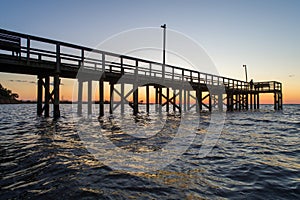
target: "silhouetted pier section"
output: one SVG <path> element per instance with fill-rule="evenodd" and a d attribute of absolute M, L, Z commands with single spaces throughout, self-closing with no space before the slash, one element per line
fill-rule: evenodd
<path fill-rule="evenodd" d="M 60 78 L 70 78 L 78 80 L 78 97 L 77 108 L 78 114 L 82 114 L 82 105 L 83 85 L 84 81 L 88 83 L 88 104 L 88 114 L 92 114 L 92 85 L 96 80 L 99 85 L 99 116 L 104 116 L 104 92 L 105 82 L 109 82 L 110 92 L 110 111 L 111 115 L 119 106 L 122 114 L 126 104 L 132 108 L 133 114 L 139 113 L 139 91 L 145 88 L 145 96 L 146 112 L 150 113 L 150 90 L 154 91 L 155 95 L 156 112 L 179 112 L 187 111 L 194 108 L 198 111 L 206 110 L 210 111 L 217 110 L 221 111 L 225 109 L 228 111 L 253 109 L 259 109 L 260 103 L 260 94 L 267 93 L 274 93 L 274 109 L 278 110 L 282 109 L 282 84 L 276 81 L 260 82 L 249 83 L 244 81 L 234 79 L 201 72 L 142 59 L 113 53 L 40 37 L 0 29 L 0 71 L 3 72 L 34 75 L 38 76 L 37 91 L 37 115 L 49 116 L 49 106 L 53 104 L 53 117 L 60 117 L 60 111 L 59 107 L 60 103 Z M 53 90 L 50 92 L 50 79 L 53 78 Z M 132 88 L 129 92 L 126 92 L 125 85 Z M 114 102 L 115 96 L 119 96 L 120 101 Z M 127 100 L 132 94 L 132 102 Z"/>

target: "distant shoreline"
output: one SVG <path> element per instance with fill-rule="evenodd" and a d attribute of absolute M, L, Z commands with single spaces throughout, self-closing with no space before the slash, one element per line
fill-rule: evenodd
<path fill-rule="evenodd" d="M 36 104 L 37 102 L 38 101 L 27 100 L 23 100 L 7 99 L 0 99 L 0 105 L 5 104 Z M 76 102 L 69 101 L 60 101 L 60 104 L 76 104 L 79 102 L 75 101 Z M 285 105 L 300 105 L 300 103 L 291 103 L 289 104 L 282 104 Z M 92 104 L 99 104 L 99 101 L 93 101 Z M 108 104 L 110 103 L 109 101 L 105 101 L 104 104 Z M 263 105 L 274 105 L 271 103 L 267 104 L 260 104 Z M 85 101 L 83 102 L 81 103 L 83 104 L 87 104 L 89 103 Z M 146 105 L 146 103 L 138 103 L 141 105 Z M 156 103 L 149 103 L 150 105 L 154 105 Z"/>
<path fill-rule="evenodd" d="M 0 105 L 3 104 L 36 104 L 37 102 L 38 101 L 26 100 L 15 100 L 12 102 L 9 100 L 5 100 L 4 102 L 0 100 Z M 79 102 L 75 101 L 75 102 L 70 101 L 66 101 L 62 100 L 64 101 L 60 101 L 60 104 L 76 104 Z M 92 101 L 92 104 L 99 104 L 99 101 Z M 87 101 L 83 101 L 82 104 L 88 104 L 88 102 Z M 104 104 L 110 104 L 110 102 L 109 101 L 105 101 Z M 141 102 L 138 104 L 145 104 L 146 106 L 146 103 L 141 103 Z M 156 103 L 149 103 L 151 105 Z"/>

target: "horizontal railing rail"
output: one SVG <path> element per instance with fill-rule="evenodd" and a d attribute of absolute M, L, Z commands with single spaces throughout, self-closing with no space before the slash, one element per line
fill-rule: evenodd
<path fill-rule="evenodd" d="M 254 82 L 253 85 L 253 90 L 256 91 L 266 92 L 269 91 L 281 91 L 282 89 L 282 84 L 280 82 L 274 81 L 265 81 L 261 82 Z"/>
<path fill-rule="evenodd" d="M 59 62 L 63 67 L 63 65 L 75 68 L 86 67 L 84 68 L 108 72 L 134 75 L 135 74 L 153 77 L 158 77 L 164 79 L 175 81 L 187 81 L 191 83 L 196 83 L 217 86 L 223 86 L 227 89 L 238 90 L 252 90 L 248 82 L 202 72 L 171 65 L 165 65 L 165 70 L 163 70 L 163 64 L 158 62 L 143 59 L 114 53 L 77 45 L 50 39 L 0 29 L 0 34 L 9 36 L 15 38 L 20 38 L 21 52 L 20 58 L 29 61 L 33 61 L 35 60 L 39 62 L 48 61 Z M 274 82 L 259 82 L 253 83 L 253 90 L 257 90 L 261 91 L 270 88 L 276 89 L 281 89 L 281 83 L 273 81 Z M 3 48 L 2 52 L 6 50 Z"/>

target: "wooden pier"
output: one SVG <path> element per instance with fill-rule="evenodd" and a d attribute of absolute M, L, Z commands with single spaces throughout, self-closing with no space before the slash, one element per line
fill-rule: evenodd
<path fill-rule="evenodd" d="M 86 81 L 88 85 L 88 115 L 92 114 L 92 85 L 96 80 L 99 85 L 99 116 L 104 116 L 104 92 L 105 82 L 109 82 L 110 92 L 110 115 L 120 106 L 121 113 L 124 113 L 124 107 L 127 103 L 131 107 L 134 115 L 139 114 L 139 90 L 145 88 L 146 92 L 146 112 L 150 113 L 150 87 L 154 90 L 155 98 L 156 112 L 184 112 L 194 108 L 199 112 L 203 110 L 211 111 L 216 110 L 223 111 L 225 108 L 227 111 L 260 109 L 260 95 L 264 93 L 270 93 L 274 94 L 274 110 L 282 110 L 282 83 L 275 81 L 249 83 L 244 81 L 234 79 L 201 72 L 142 59 L 113 53 L 58 41 L 40 37 L 0 29 L 0 71 L 3 72 L 33 75 L 38 76 L 37 91 L 37 115 L 44 115 L 46 117 L 50 116 L 49 109 L 50 105 L 53 104 L 53 117 L 60 117 L 60 78 L 70 78 L 78 80 L 78 89 L 77 110 L 78 114 L 82 114 L 83 84 Z M 113 105 L 115 95 L 118 95 L 121 100 Z M 126 93 L 125 90 L 125 85 L 131 85 L 132 89 Z M 50 79 L 53 78 L 53 90 L 50 92 Z M 129 103 L 128 99 L 131 95 L 133 100 Z"/>

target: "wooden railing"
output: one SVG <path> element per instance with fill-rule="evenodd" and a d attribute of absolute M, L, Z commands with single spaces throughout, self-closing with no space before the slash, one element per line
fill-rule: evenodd
<path fill-rule="evenodd" d="M 266 92 L 271 91 L 281 91 L 282 89 L 282 84 L 280 82 L 274 81 L 266 81 L 264 82 L 257 82 L 253 83 L 253 85 L 250 89 L 254 91 Z"/>
<path fill-rule="evenodd" d="M 0 34 L 4 35 L 8 35 L 15 38 L 20 38 L 20 46 L 21 50 L 20 55 L 20 59 L 32 62 L 32 61 L 41 62 L 55 62 L 62 66 L 68 66 L 77 69 L 83 66 L 84 68 L 114 73 L 129 74 L 135 74 L 170 80 L 177 81 L 187 81 L 191 83 L 197 83 L 215 86 L 223 86 L 227 89 L 240 90 L 250 90 L 249 83 L 243 81 L 225 77 L 201 72 L 170 65 L 165 65 L 165 73 L 162 74 L 163 64 L 158 62 L 151 61 L 139 58 L 122 55 L 91 48 L 45 38 L 0 29 Z M 281 88 L 281 84 L 277 82 L 272 82 L 270 87 L 277 88 Z M 4 54 L 12 53 L 3 49 L 0 52 Z M 264 84 L 264 87 L 258 87 L 258 90 L 262 90 L 266 88 Z"/>

